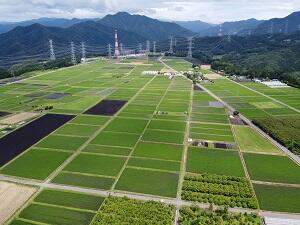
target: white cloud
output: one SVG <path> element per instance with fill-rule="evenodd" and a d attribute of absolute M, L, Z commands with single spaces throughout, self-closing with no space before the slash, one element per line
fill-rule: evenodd
<path fill-rule="evenodd" d="M 9 0 L 0 0 L 0 21 L 16 21 L 44 17 L 55 17 L 74 18 L 72 17 L 84 18 L 101 17 L 109 13 L 111 14 L 120 11 L 126 11 L 132 13 L 137 13 L 144 14 L 148 16 L 166 20 L 194 20 L 198 19 L 210 22 L 220 22 L 247 19 L 253 17 L 260 19 L 266 19 L 274 17 L 283 17 L 294 11 L 300 11 L 300 0 L 251 0 L 184 0 L 110 0 Z"/>

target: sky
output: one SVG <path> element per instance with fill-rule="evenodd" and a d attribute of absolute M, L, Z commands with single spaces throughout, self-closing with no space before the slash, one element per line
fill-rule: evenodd
<path fill-rule="evenodd" d="M 261 19 L 268 19 L 276 17 L 284 17 L 295 11 L 300 11 L 300 0 L 0 0 L 0 21 L 19 21 L 44 17 L 69 18 L 95 18 L 102 17 L 108 14 L 113 14 L 120 11 L 125 11 L 134 14 L 141 14 L 158 19 L 172 21 L 179 21 L 200 20 L 212 23 L 219 23 L 227 21 L 233 21 L 252 18 Z"/>

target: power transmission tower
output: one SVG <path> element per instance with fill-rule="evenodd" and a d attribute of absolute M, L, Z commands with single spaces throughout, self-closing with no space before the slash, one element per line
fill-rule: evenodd
<path fill-rule="evenodd" d="M 172 54 L 174 53 L 173 48 L 173 36 L 171 36 L 170 42 L 170 46 L 169 53 Z"/>
<path fill-rule="evenodd" d="M 73 65 L 75 65 L 77 61 L 76 60 L 75 49 L 74 44 L 75 43 L 71 42 L 71 61 Z"/>
<path fill-rule="evenodd" d="M 56 57 L 54 51 L 53 44 L 53 40 L 51 39 L 49 40 L 50 54 L 50 60 L 52 61 L 56 59 Z"/>
<path fill-rule="evenodd" d="M 219 27 L 219 31 L 218 36 L 222 36 L 223 35 L 222 32 L 223 32 L 222 28 L 222 24 L 220 24 Z"/>
<path fill-rule="evenodd" d="M 274 30 L 274 23 L 275 22 L 271 21 L 270 33 L 273 34 Z"/>
<path fill-rule="evenodd" d="M 112 58 L 112 54 L 111 49 L 112 51 L 111 46 L 111 44 L 108 44 L 108 58 L 111 59 Z"/>
<path fill-rule="evenodd" d="M 153 53 L 155 56 L 156 52 L 156 41 L 154 41 L 153 44 Z"/>
<path fill-rule="evenodd" d="M 230 44 L 231 42 L 231 35 L 229 34 L 227 38 L 227 40 Z"/>
<path fill-rule="evenodd" d="M 139 43 L 139 54 L 143 53 L 142 52 L 142 43 Z"/>
<path fill-rule="evenodd" d="M 81 44 L 82 60 L 85 61 L 86 59 L 86 55 L 85 44 L 83 41 Z"/>
<path fill-rule="evenodd" d="M 188 50 L 187 58 L 192 59 L 193 58 L 192 53 L 192 39 L 194 38 L 191 37 L 189 38 L 188 39 L 189 43 Z"/>
<path fill-rule="evenodd" d="M 285 22 L 285 32 L 283 33 L 288 34 L 289 28 L 288 30 L 289 26 L 289 22 L 287 19 Z"/>

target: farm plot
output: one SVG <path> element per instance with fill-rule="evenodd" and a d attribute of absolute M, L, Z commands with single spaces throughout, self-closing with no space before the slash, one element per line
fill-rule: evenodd
<path fill-rule="evenodd" d="M 62 170 L 68 172 L 73 172 L 86 174 L 97 175 L 112 176 L 112 177 L 117 175 L 121 169 L 124 163 L 126 158 L 120 157 L 110 156 L 106 156 L 90 154 L 80 154 Z"/>
<path fill-rule="evenodd" d="M 259 202 L 260 208 L 264 210 L 273 211 L 284 212 L 299 213 L 300 211 L 299 198 L 300 200 L 300 188 L 294 187 L 275 186 L 271 185 L 253 184 L 254 186 L 255 192 Z"/>
<path fill-rule="evenodd" d="M 62 172 L 56 176 L 51 182 L 53 183 L 62 184 L 73 186 L 83 187 L 88 188 L 96 189 L 109 190 L 115 181 L 115 179 L 110 177 L 102 177 L 89 175 L 72 173 L 64 172 Z"/>
<path fill-rule="evenodd" d="M 128 192 L 134 192 L 160 196 L 169 197 L 176 197 L 177 190 L 177 186 L 179 175 L 175 173 L 156 171 L 141 169 L 126 168 L 122 174 L 116 186 L 116 189 Z"/>
<path fill-rule="evenodd" d="M 210 173 L 224 175 L 239 176 L 243 177 L 244 175 L 243 167 L 239 157 L 238 152 L 222 150 L 206 149 L 190 147 L 188 150 L 187 163 L 187 171 L 193 173 Z"/>
<path fill-rule="evenodd" d="M 70 115 L 48 114 L 30 123 L 11 133 L 0 139 L 0 149 L 1 153 L 0 158 L 0 167 L 4 165 L 11 160 L 20 154 L 47 135 L 67 122 L 75 117 Z"/>
<path fill-rule="evenodd" d="M 95 212 L 100 206 L 104 198 L 93 196 L 67 192 L 51 191 L 45 190 L 38 195 L 31 204 L 30 204 L 24 209 L 20 213 L 11 224 L 19 224 L 23 219 L 37 223 L 55 224 L 70 225 L 79 225 L 90 224 L 96 212 Z"/>
<path fill-rule="evenodd" d="M 52 149 L 70 151 L 76 151 L 83 143 L 87 141 L 88 138 L 86 137 L 69 136 L 57 135 L 52 134 L 37 144 L 35 147 L 42 148 Z"/>
<path fill-rule="evenodd" d="M 135 119 L 115 118 L 104 130 L 104 131 L 117 132 L 122 132 L 129 133 L 140 134 L 145 128 L 148 122 L 147 120 Z"/>
<path fill-rule="evenodd" d="M 12 216 L 17 210 L 20 207 L 25 203 L 36 190 L 35 188 L 27 186 L 16 185 L 16 184 L 4 182 L 0 182 L 0 202 L 1 200 L 0 209 L 0 224 L 4 224 L 4 222 Z"/>
<path fill-rule="evenodd" d="M 242 177 L 226 176 L 222 175 L 206 174 L 189 174 L 185 176 L 182 188 L 182 199 L 189 201 L 194 201 L 198 202 L 211 203 L 218 205 L 226 205 L 230 207 L 238 207 L 251 208 L 256 209 L 258 205 L 248 179 Z"/>
<path fill-rule="evenodd" d="M 244 152 L 264 153 L 269 154 L 267 153 L 274 154 L 284 154 L 266 139 L 252 129 L 252 128 L 244 126 L 233 126 L 233 128 L 235 132 L 236 138 L 241 150 Z"/>
<path fill-rule="evenodd" d="M 184 137 L 184 133 L 178 132 L 165 131 L 157 130 L 153 130 L 147 129 L 142 138 L 143 141 L 158 142 L 166 143 L 183 144 Z"/>
<path fill-rule="evenodd" d="M 54 151 L 46 150 L 42 150 L 35 148 L 33 148 L 23 154 L 12 162 L 8 164 L 0 170 L 2 174 L 4 174 L 28 178 L 42 180 L 46 179 L 49 175 L 65 161 L 72 153 Z"/>
<path fill-rule="evenodd" d="M 160 224 L 169 225 L 173 224 L 174 212 L 174 207 L 169 205 L 165 205 L 157 202 L 146 202 L 135 200 L 123 198 L 118 198 L 108 197 L 105 201 L 96 216 L 92 224 L 93 225 L 108 225 L 106 224 L 118 225 L 123 223 L 134 224 Z"/>
<path fill-rule="evenodd" d="M 123 133 L 107 132 L 101 132 L 91 143 L 91 144 L 100 145 L 114 146 L 121 147 L 134 147 L 134 146 L 138 140 L 139 136 L 138 134 Z"/>
<path fill-rule="evenodd" d="M 87 146 L 83 149 L 83 152 L 99 154 L 110 155 L 116 155 L 125 156 L 129 155 L 132 150 L 131 148 L 117 147 L 107 146 L 95 145 L 91 144 Z"/>
<path fill-rule="evenodd" d="M 104 198 L 102 197 L 95 196 L 72 192 L 68 192 L 55 190 L 50 190 L 45 189 L 34 198 L 33 202 L 38 203 L 42 203 L 60 206 L 64 207 L 75 208 L 86 210 L 88 210 L 97 211 L 104 200 Z"/>
<path fill-rule="evenodd" d="M 299 173 L 300 171 L 300 167 L 292 161 L 292 160 L 285 156 L 281 156 L 269 155 L 258 154 L 246 153 L 244 157 L 248 171 L 252 180 L 284 183 L 300 184 L 300 178 Z"/>
<path fill-rule="evenodd" d="M 133 153 L 133 156 L 139 157 L 150 158 L 168 160 L 181 161 L 183 146 L 181 145 L 167 144 L 157 143 L 143 142 L 139 142 Z"/>
<path fill-rule="evenodd" d="M 92 115 L 102 115 L 111 116 L 115 114 L 117 112 L 127 103 L 127 101 L 117 100 L 104 100 L 102 101 L 85 112 L 85 114 Z"/>

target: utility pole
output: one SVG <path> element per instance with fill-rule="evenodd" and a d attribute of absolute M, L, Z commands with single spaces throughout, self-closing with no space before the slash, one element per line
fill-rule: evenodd
<path fill-rule="evenodd" d="M 71 61 L 73 65 L 76 65 L 76 61 L 77 63 L 76 58 L 75 51 L 74 42 L 71 42 Z"/>
<path fill-rule="evenodd" d="M 193 58 L 192 53 L 192 39 L 194 38 L 190 37 L 188 39 L 189 43 L 188 50 L 187 58 L 192 59 Z"/>
<path fill-rule="evenodd" d="M 174 41 L 174 45 L 176 48 L 177 44 L 177 38 L 175 38 Z"/>
<path fill-rule="evenodd" d="M 142 52 L 142 43 L 139 43 L 139 54 L 143 53 Z"/>
<path fill-rule="evenodd" d="M 108 58 L 111 59 L 112 58 L 111 45 L 112 44 L 108 44 Z"/>
<path fill-rule="evenodd" d="M 147 40 L 146 45 L 146 51 L 148 55 L 150 52 L 150 41 Z"/>
<path fill-rule="evenodd" d="M 172 54 L 174 53 L 173 48 L 173 36 L 171 36 L 170 42 L 170 46 L 169 53 Z"/>
<path fill-rule="evenodd" d="M 53 41 L 51 38 L 49 41 L 50 55 L 50 61 L 54 61 L 56 58 L 54 51 L 53 45 Z"/>
<path fill-rule="evenodd" d="M 81 44 L 82 58 L 83 61 L 86 61 L 86 55 L 85 44 L 83 41 Z"/>
<path fill-rule="evenodd" d="M 155 56 L 156 52 L 156 41 L 154 41 L 153 44 L 153 53 Z"/>

